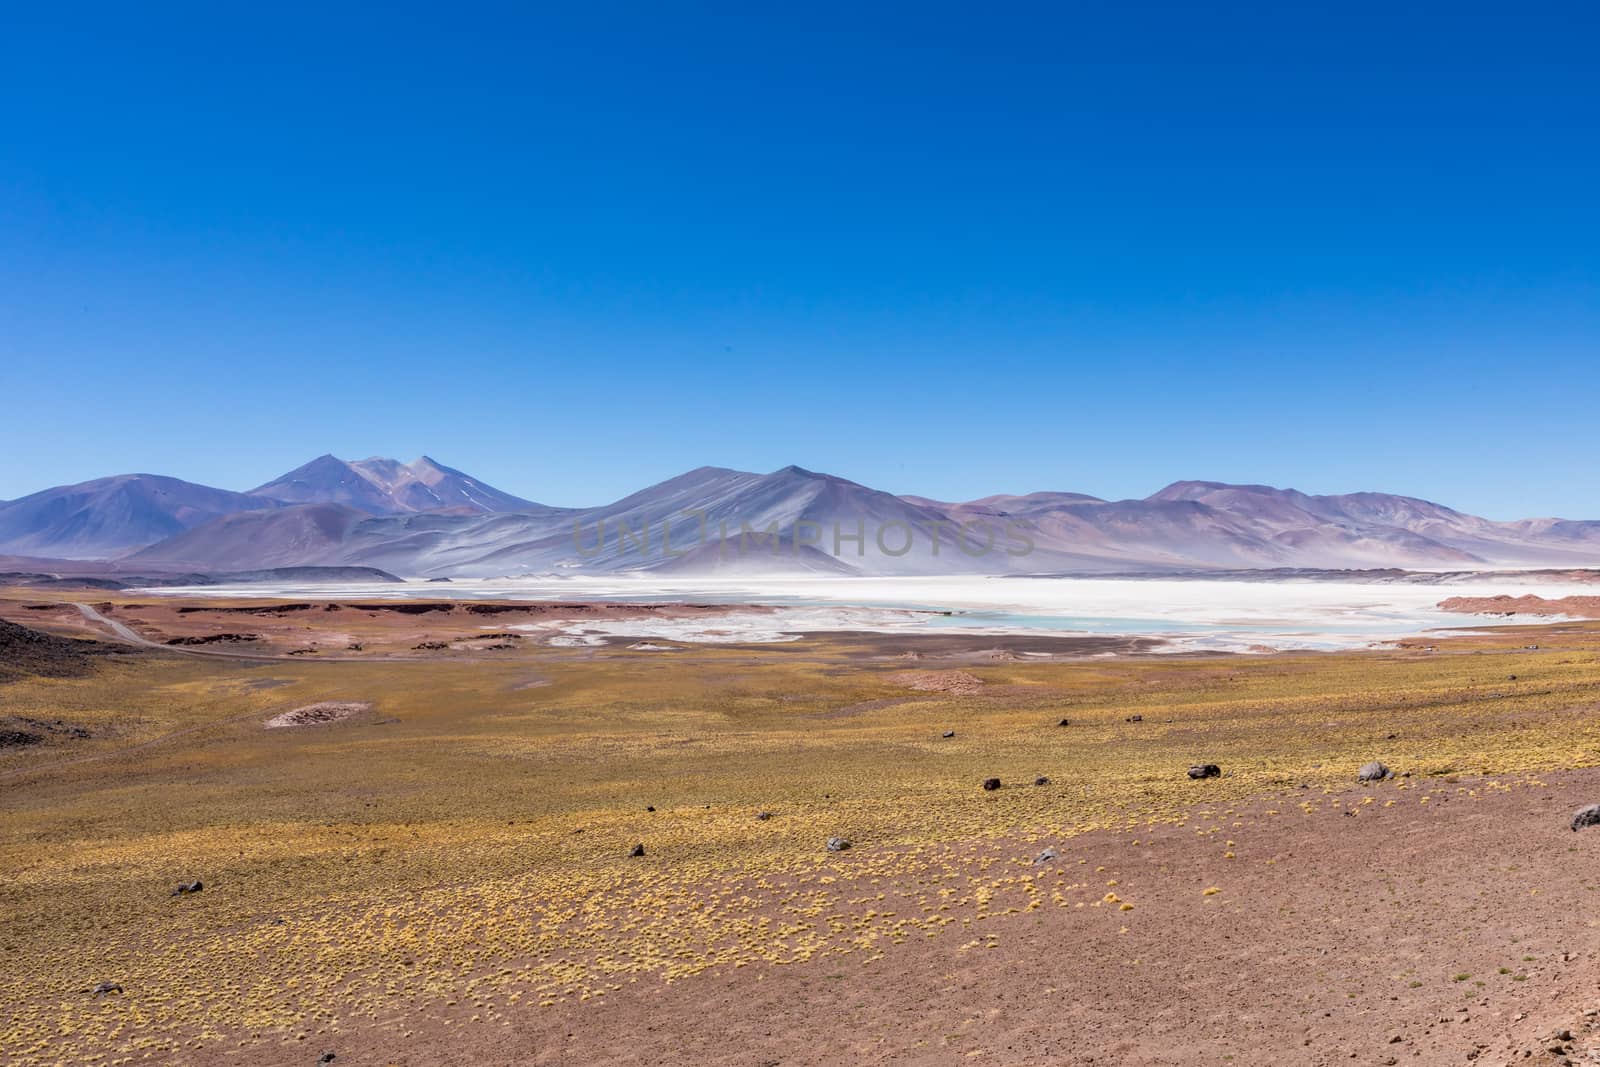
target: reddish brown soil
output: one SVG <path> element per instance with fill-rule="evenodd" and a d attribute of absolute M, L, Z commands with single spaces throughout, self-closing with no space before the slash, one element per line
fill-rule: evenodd
<path fill-rule="evenodd" d="M 444 653 L 501 653 L 525 640 L 537 643 L 540 634 L 507 632 L 506 626 L 530 624 L 556 626 L 591 619 L 682 618 L 726 612 L 722 605 L 423 601 L 234 601 L 204 598 L 132 598 L 118 595 L 113 599 L 95 600 L 94 608 L 151 642 L 181 651 L 201 650 L 247 658 L 270 658 L 289 654 L 319 658 L 409 658 Z M 37 591 L 15 590 L 16 599 L 0 598 L 0 618 L 75 636 L 107 637 L 104 627 L 87 622 L 71 601 L 88 599 L 85 593 L 62 593 L 45 600 Z"/>
<path fill-rule="evenodd" d="M 1060 870 L 1059 883 L 1089 882 L 1088 901 L 1106 881 L 1134 908 L 1044 906 L 891 946 L 878 962 L 846 955 L 801 964 L 712 971 L 668 985 L 640 982 L 600 1001 L 518 1008 L 509 1027 L 472 1023 L 468 1004 L 426 1017 L 398 1018 L 318 1041 L 305 1063 L 329 1047 L 340 1064 L 420 1066 L 543 1064 L 713 1065 L 910 1064 L 1280 1065 L 1588 1062 L 1600 1053 L 1594 1010 L 1600 1007 L 1600 829 L 1574 835 L 1566 826 L 1573 809 L 1600 798 L 1600 771 L 1563 772 L 1501 790 L 1468 780 L 1354 788 L 1340 797 L 1300 791 L 1194 815 L 1188 823 L 1067 839 L 962 846 L 975 864 L 990 856 L 1030 860 L 1044 843 L 1060 848 L 1057 860 L 1017 870 Z M 287 1064 L 283 1050 L 255 1047 L 224 1058 L 238 1064 Z M 860 853 L 837 860 L 847 890 Z M 888 893 L 890 909 L 901 891 L 886 879 L 868 887 Z M 996 947 L 963 947 L 992 933 Z"/>

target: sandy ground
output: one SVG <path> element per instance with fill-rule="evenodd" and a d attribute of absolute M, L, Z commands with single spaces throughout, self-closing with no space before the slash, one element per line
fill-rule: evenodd
<path fill-rule="evenodd" d="M 1509 617 L 1521 615 L 1544 616 L 1566 616 L 1576 618 L 1600 618 L 1600 596 L 1578 595 L 1550 598 L 1530 594 L 1515 597 L 1506 595 L 1475 597 L 1452 597 L 1441 602 L 1439 606 L 1442 610 L 1456 613 L 1485 614 Z"/>
<path fill-rule="evenodd" d="M 1600 828 L 1571 833 L 1570 813 L 1600 799 L 1600 769 L 1487 779 L 1441 771 L 1379 784 L 1300 789 L 1212 756 L 1243 710 L 1183 717 L 1173 729 L 1224 766 L 1223 779 L 1189 784 L 1177 759 L 1149 774 L 1133 766 L 1139 751 L 1119 708 L 1082 711 L 1065 701 L 1112 687 L 1125 702 L 1154 678 L 1118 673 L 1131 662 L 1203 675 L 1208 692 L 1289 667 L 1251 656 L 1182 663 L 1169 656 L 1086 661 L 1142 646 L 1122 639 L 839 634 L 809 680 L 808 692 L 877 669 L 895 690 L 839 691 L 839 709 L 817 714 L 817 729 L 859 729 L 854 747 L 894 734 L 890 712 L 944 695 L 929 735 L 986 701 L 1024 700 L 1038 687 L 1056 695 L 1019 713 L 1058 740 L 1057 716 L 1069 710 L 1083 747 L 1128 770 L 1130 798 L 1178 781 L 1185 819 L 1056 839 L 973 839 L 979 823 L 957 821 L 962 798 L 922 792 L 896 826 L 926 815 L 960 885 L 992 883 L 993 904 L 961 907 L 949 925 L 874 942 L 877 948 L 805 961 L 714 967 L 667 984 L 653 971 L 590 1000 L 400 1001 L 368 1018 L 357 1004 L 326 1003 L 337 1027 L 306 1018 L 304 1031 L 223 1032 L 194 1051 L 155 1052 L 132 1063 L 309 1065 L 333 1051 L 335 1067 L 560 1064 L 1189 1064 L 1600 1063 Z M 626 683 L 657 690 L 673 682 L 680 656 L 513 645 L 492 653 L 505 612 L 485 618 L 461 604 L 419 612 L 348 603 L 336 611 L 268 605 L 161 605 L 160 613 L 117 601 L 110 615 L 153 640 L 258 631 L 275 664 L 226 663 L 235 700 L 285 680 L 302 626 L 349 660 L 409 658 L 431 661 L 317 666 L 277 710 L 355 701 L 396 671 L 458 718 L 429 725 L 436 710 L 413 704 L 392 722 L 429 744 L 475 752 L 469 680 L 509 673 L 540 715 L 572 703 L 614 709 Z M 1594 631 L 1574 622 L 1539 630 L 1546 651 L 1527 653 L 1520 632 L 1459 639 L 1440 656 L 1420 650 L 1360 660 L 1361 688 L 1328 696 L 1337 675 L 1319 675 L 1319 709 L 1298 730 L 1355 731 L 1368 744 L 1422 730 L 1435 714 L 1443 736 L 1472 748 L 1485 718 L 1519 731 L 1551 692 L 1560 761 L 1594 763 Z M 324 729 L 262 731 L 265 712 L 249 712 L 250 731 L 286 751 L 234 771 L 252 808 L 288 786 L 290 764 L 318 758 L 317 743 L 339 756 L 329 781 L 379 795 L 360 770 L 385 749 L 439 753 L 387 738 L 358 745 L 347 722 Z M 882 861 L 892 850 L 864 838 L 849 852 L 801 857 L 826 871 L 841 908 L 918 917 L 933 887 Z M 822 649 L 797 643 L 716 652 L 695 671 L 685 699 L 744 709 L 755 663 L 802 664 Z M 1081 804 L 1070 763 L 1047 765 L 1061 793 L 1008 783 L 993 799 L 1055 805 L 1065 826 Z M 0 605 L 5 614 L 106 637 L 69 603 L 17 602 Z M 211 671 L 238 641 L 111 658 Z M 1000 709 L 962 720 L 957 745 L 978 744 L 985 765 L 1005 751 Z M 162 947 L 230 991 L 239 978 L 193 950 L 197 926 L 181 925 Z M 206 729 L 227 738 L 225 722 L 173 720 L 171 731 L 117 752 L 140 759 Z M 503 884 L 475 862 L 397 890 L 384 904 L 406 905 L 417 884 Z M 220 742 L 169 756 L 179 777 L 239 753 Z M 355 811 L 330 809 L 342 792 L 318 779 L 312 816 L 341 834 Z M 62 892 L 81 895 L 102 870 L 76 851 L 63 860 Z M 469 812 L 509 810 L 493 775 L 472 778 Z M 637 869 L 684 875 L 668 840 L 651 839 Z M 420 765 L 386 800 L 399 806 L 408 790 L 439 787 L 437 764 Z M 1262 743 L 1295 705 L 1291 687 L 1262 710 Z M 793 875 L 776 871 L 747 890 L 767 907 Z M 229 900 L 227 877 L 206 867 L 202 907 Z M 130 1010 L 161 1003 L 173 990 L 153 982 L 129 994 Z M 1460 691 L 1417 686 L 1429 670 L 1461 672 Z M 873 767 L 875 777 L 922 757 L 904 746 Z M 184 791 L 176 807 L 221 802 L 235 793 Z M 381 978 L 356 976 L 333 997 L 382 990 Z M 1248 781 L 1249 798 L 1208 804 L 1207 796 Z M 489 826 L 475 822 L 460 841 L 467 858 Z M 529 764 L 558 738 L 528 737 Z M 1489 741 L 1452 767 L 1482 767 Z M 1058 689 L 1030 676 L 1037 652 Z M 171 683 L 158 699 L 181 702 L 190 687 Z M 1021 742 L 1030 762 L 1047 747 L 1030 734 Z M 36 841 L 17 839 L 16 856 L 37 854 Z M 1507 669 L 1489 648 L 1530 664 Z M 539 780 L 518 769 L 516 790 Z M 640 749 L 659 763 L 670 747 Z"/>
<path fill-rule="evenodd" d="M 1501 783 L 1462 779 L 1357 787 L 1336 795 L 1297 790 L 1220 809 L 1199 807 L 1185 824 L 1095 834 L 1053 842 L 1017 841 L 952 846 L 977 863 L 1034 880 L 1044 904 L 891 946 L 876 961 L 834 960 L 709 972 L 669 984 L 641 982 L 596 1002 L 510 1008 L 499 1022 L 474 1021 L 470 1004 L 337 1035 L 315 1035 L 294 1049 L 242 1051 L 219 1062 L 247 1064 L 313 1063 L 325 1048 L 341 1063 L 441 1067 L 495 1064 L 760 1065 L 926 1063 L 1177 1065 L 1203 1063 L 1259 1064 L 1600 1062 L 1595 1010 L 1600 1008 L 1600 829 L 1577 835 L 1566 828 L 1572 809 L 1600 797 L 1600 770 Z M 897 886 L 862 878 L 862 892 L 886 892 L 885 909 L 896 907 Z M 848 882 L 863 853 L 839 856 L 836 874 Z M 1050 862 L 1032 862 L 1046 844 L 1060 851 Z"/>

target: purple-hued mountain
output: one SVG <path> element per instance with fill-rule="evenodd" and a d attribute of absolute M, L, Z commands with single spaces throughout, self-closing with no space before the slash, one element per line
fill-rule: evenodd
<path fill-rule="evenodd" d="M 251 491 L 251 495 L 292 503 L 342 504 L 373 515 L 453 510 L 480 513 L 519 512 L 541 506 L 504 492 L 424 456 L 407 465 L 381 456 L 351 462 L 326 454 Z"/>
<path fill-rule="evenodd" d="M 1144 499 L 1111 501 L 1069 491 L 996 496 L 956 503 L 893 494 L 795 465 L 765 474 L 701 467 L 599 507 L 565 508 L 534 505 L 425 458 L 408 465 L 377 458 L 350 464 L 326 455 L 246 495 L 159 479 L 187 490 L 188 507 L 135 508 L 126 502 L 133 489 L 110 490 L 121 478 L 50 491 L 0 506 L 0 552 L 63 556 L 122 555 L 139 564 L 228 571 L 295 566 L 364 566 L 409 576 L 482 577 L 651 571 L 669 574 L 969 574 L 1161 572 L 1261 568 L 1460 568 L 1600 565 L 1600 523 L 1554 519 L 1493 522 L 1419 499 L 1379 493 L 1320 496 L 1264 486 L 1179 481 Z"/>
<path fill-rule="evenodd" d="M 0 505 L 0 550 L 7 554 L 65 558 L 108 558 L 157 542 L 223 515 L 254 510 L 273 510 L 282 505 L 275 501 L 158 475 L 126 474 L 47 489 Z"/>
<path fill-rule="evenodd" d="M 323 558 L 333 553 L 348 539 L 352 530 L 370 516 L 344 504 L 306 504 L 285 506 L 266 511 L 243 511 L 227 515 L 149 546 L 126 557 L 129 563 L 178 563 L 201 570 L 232 570 L 261 569 L 304 565 L 305 560 Z"/>

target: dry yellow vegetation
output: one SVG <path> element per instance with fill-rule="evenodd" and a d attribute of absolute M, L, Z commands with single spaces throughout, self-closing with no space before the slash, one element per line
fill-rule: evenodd
<path fill-rule="evenodd" d="M 25 678 L 0 687 L 0 713 L 84 724 L 94 738 L 0 752 L 0 1059 L 12 1063 L 138 1063 L 168 1051 L 316 1039 L 360 1019 L 405 1021 L 446 1005 L 471 1005 L 479 1025 L 548 1003 L 603 997 L 632 981 L 678 980 L 713 966 L 781 965 L 832 954 L 872 961 L 913 935 L 984 939 L 973 924 L 1008 910 L 1100 905 L 1130 923 L 1142 914 L 1079 866 L 1035 867 L 1021 842 L 1178 819 L 1197 803 L 1218 807 L 1291 784 L 1346 788 L 1360 764 L 1376 757 L 1412 778 L 1375 787 L 1385 802 L 1414 802 L 1431 776 L 1519 773 L 1600 763 L 1600 632 L 1571 624 L 1535 652 L 1518 648 L 1533 631 L 1440 645 L 1444 651 L 1247 657 L 1142 657 L 964 666 L 984 683 L 967 693 L 911 692 L 893 679 L 905 664 L 847 639 L 815 639 L 775 648 L 712 648 L 666 653 L 525 648 L 493 661 L 246 662 L 173 656 L 118 657 L 77 678 Z M 371 713 L 334 725 L 265 730 L 263 721 L 298 705 L 370 701 Z M 1195 783 L 1184 772 L 1197 759 L 1221 764 L 1224 777 Z M 120 996 L 86 992 L 102 979 L 122 984 Z M 176 884 L 197 879 L 204 892 L 170 897 Z M 834 834 L 855 843 L 848 853 L 824 850 Z"/>

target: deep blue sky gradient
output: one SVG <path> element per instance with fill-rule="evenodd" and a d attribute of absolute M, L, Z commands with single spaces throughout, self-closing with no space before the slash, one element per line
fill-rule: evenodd
<path fill-rule="evenodd" d="M 1545 514 L 1600 518 L 1600 6 L 1579 4 L 1300 5 L 365 5 L 11 5 L 0 38 L 0 410 L 7 447 L 0 498 L 104 474 L 143 469 L 243 489 L 319 454 L 434 456 L 511 491 L 550 503 L 595 504 L 704 462 L 765 471 L 793 462 L 893 490 L 948 499 L 1050 488 L 1140 497 L 1179 477 L 1266 482 L 1321 492 L 1373 489 L 1413 493 L 1498 518 Z"/>

